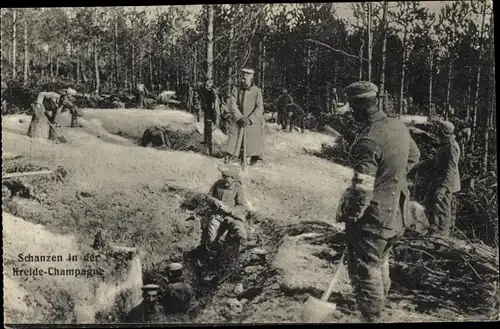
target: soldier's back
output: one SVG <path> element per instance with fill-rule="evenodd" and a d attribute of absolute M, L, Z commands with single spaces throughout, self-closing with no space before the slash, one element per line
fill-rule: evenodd
<path fill-rule="evenodd" d="M 163 305 L 167 313 L 185 313 L 189 310 L 194 294 L 192 287 L 188 283 L 182 282 L 176 282 L 168 285 L 163 298 Z"/>

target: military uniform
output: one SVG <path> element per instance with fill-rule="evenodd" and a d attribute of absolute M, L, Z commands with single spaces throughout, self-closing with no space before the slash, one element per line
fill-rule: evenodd
<path fill-rule="evenodd" d="M 453 136 L 454 127 L 451 123 L 446 121 L 441 123 L 441 128 L 445 136 L 446 136 L 442 144 L 436 151 L 436 156 L 431 160 L 432 166 L 429 177 L 426 179 L 431 183 L 430 188 L 425 200 L 426 209 L 430 224 L 431 233 L 438 233 L 444 236 L 449 236 L 453 224 L 454 212 L 455 207 L 453 194 L 461 190 L 460 177 L 458 165 L 460 157 L 460 147 Z"/>
<path fill-rule="evenodd" d="M 42 124 L 43 122 L 48 123 L 48 138 L 51 140 L 56 140 L 56 135 L 55 126 L 57 123 L 57 118 L 64 108 L 70 108 L 74 106 L 70 99 L 67 95 L 61 96 L 60 94 L 53 92 L 40 92 L 35 103 L 32 104 L 33 115 L 30 124 L 27 135 L 33 138 L 38 137 L 45 137 L 45 125 Z"/>
<path fill-rule="evenodd" d="M 194 297 L 194 291 L 190 284 L 185 282 L 183 276 L 183 266 L 179 263 L 172 263 L 167 267 L 168 275 L 168 281 L 162 293 L 161 302 L 167 314 L 184 314 L 188 312 Z"/>
<path fill-rule="evenodd" d="M 125 323 L 165 323 L 165 314 L 164 310 L 162 306 L 157 304 L 156 300 L 154 301 L 150 301 L 143 299 L 140 303 L 129 311 L 125 318 Z M 144 296 L 149 292 L 158 292 L 159 286 L 154 284 L 150 284 L 142 287 L 143 292 Z"/>
<path fill-rule="evenodd" d="M 243 191 L 243 187 L 237 176 L 236 169 L 232 168 L 230 169 L 222 169 L 222 174 L 228 176 L 235 178 L 235 182 L 229 187 L 224 186 L 224 180 L 222 179 L 218 180 L 210 189 L 209 195 L 216 199 L 222 201 L 231 210 L 231 214 L 221 214 L 220 212 L 216 211 L 210 215 L 210 219 L 203 230 L 202 239 L 202 244 L 214 242 L 223 235 L 226 230 L 232 231 L 234 233 L 235 237 L 245 241 L 247 237 L 245 225 L 246 207 L 245 209 L 246 202 Z"/>
<path fill-rule="evenodd" d="M 302 132 L 304 132 L 305 125 L 304 127 L 305 111 L 297 104 L 293 103 L 286 105 L 284 112 L 284 118 L 285 116 L 284 123 L 284 129 L 289 129 L 290 132 L 294 128 L 292 127 L 297 126 L 302 129 Z"/>
<path fill-rule="evenodd" d="M 141 144 L 144 148 L 151 144 L 154 147 L 160 147 L 165 146 L 169 148 L 172 148 L 171 142 L 168 136 L 165 131 L 165 128 L 158 126 L 153 126 L 147 128 L 144 133 L 141 140 Z"/>
<path fill-rule="evenodd" d="M 365 125 L 353 147 L 352 152 L 354 159 L 354 175 L 350 189 L 352 193 L 348 201 L 346 231 L 348 246 L 348 270 L 354 286 L 358 306 L 365 321 L 378 321 L 385 304 L 385 299 L 390 287 L 389 266 L 389 256 L 394 243 L 402 236 L 408 217 L 408 203 L 409 195 L 406 177 L 407 173 L 418 161 L 420 153 L 407 128 L 401 121 L 388 117 L 374 105 L 367 110 L 364 120 Z M 351 105 L 356 99 L 376 97 L 378 89 L 373 83 L 359 82 L 348 86 L 345 91 Z"/>
<path fill-rule="evenodd" d="M 294 102 L 291 96 L 287 93 L 284 93 L 278 98 L 277 103 L 277 108 L 278 112 L 277 117 L 277 123 L 281 125 L 283 129 L 286 129 L 285 114 L 285 110 L 286 106 Z"/>
<path fill-rule="evenodd" d="M 137 108 L 140 109 L 144 108 L 146 104 L 145 103 L 145 96 L 148 92 L 145 87 L 144 84 L 138 84 L 136 90 L 136 96 L 137 104 Z"/>

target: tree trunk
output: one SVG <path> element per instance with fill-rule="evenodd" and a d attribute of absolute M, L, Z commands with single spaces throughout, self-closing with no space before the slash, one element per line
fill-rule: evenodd
<path fill-rule="evenodd" d="M 55 76 L 58 77 L 59 77 L 59 59 L 57 55 L 56 56 L 56 72 Z"/>
<path fill-rule="evenodd" d="M 368 2 L 367 28 L 368 42 L 368 81 L 370 81 L 371 83 L 372 73 L 372 3 Z"/>
<path fill-rule="evenodd" d="M 17 34 L 16 36 L 17 28 L 17 11 L 16 9 L 12 9 L 12 78 L 15 79 L 17 78 L 17 72 L 16 61 L 17 63 L 16 56 L 16 50 L 17 46 L 16 44 Z"/>
<path fill-rule="evenodd" d="M 196 47 L 196 45 L 194 49 L 193 68 L 193 87 L 196 83 L 198 78 L 197 75 L 197 64 L 198 52 Z"/>
<path fill-rule="evenodd" d="M 471 94 L 472 86 L 471 88 L 472 82 L 472 77 L 470 76 L 470 72 L 471 74 L 473 70 L 469 69 L 469 73 L 468 88 L 466 99 L 466 122 L 468 123 L 470 119 L 471 111 L 471 98 L 472 100 Z"/>
<path fill-rule="evenodd" d="M 489 167 L 489 134 L 491 122 L 491 113 L 496 110 L 495 107 L 496 103 L 495 82 L 495 67 L 494 44 L 494 22 L 493 13 L 492 11 L 490 22 L 490 42 L 489 49 L 490 47 L 489 56 L 489 76 L 488 105 L 488 112 L 486 117 L 487 121 L 485 129 L 485 145 L 483 163 L 483 172 L 487 174 Z"/>
<path fill-rule="evenodd" d="M 209 79 L 213 79 L 213 32 L 214 12 L 213 5 L 207 5 L 207 16 L 208 20 L 207 27 L 207 78 Z"/>
<path fill-rule="evenodd" d="M 100 88 L 100 80 L 98 62 L 97 41 L 97 40 L 95 40 L 94 43 L 94 49 L 93 47 L 94 52 L 94 56 L 95 74 L 95 90 L 96 94 L 99 94 Z"/>
<path fill-rule="evenodd" d="M 381 24 L 382 28 L 382 41 L 381 60 L 380 75 L 379 92 L 380 90 L 379 97 L 379 103 L 384 111 L 387 111 L 387 105 L 385 101 L 385 79 L 386 59 L 387 37 L 387 19 L 388 5 L 388 1 L 384 1 L 383 8 L 383 15 Z"/>
<path fill-rule="evenodd" d="M 120 80 L 118 66 L 118 13 L 116 10 L 116 14 L 114 22 L 114 64 L 115 78 L 116 88 L 119 89 L 120 87 Z"/>
<path fill-rule="evenodd" d="M 473 130 L 472 138 L 473 142 L 470 144 L 474 145 L 474 138 L 477 128 L 477 116 L 478 112 L 479 94 L 480 82 L 481 78 L 482 62 L 482 53 L 481 40 L 483 39 L 484 35 L 485 24 L 486 8 L 487 3 L 484 1 L 482 11 L 482 20 L 480 34 L 480 39 L 478 40 L 479 56 L 477 68 L 475 95 L 473 106 L 473 115 L 472 132 Z"/>
<path fill-rule="evenodd" d="M 446 94 L 445 103 L 444 116 L 445 120 L 448 120 L 449 110 L 450 104 L 450 100 L 452 73 L 453 59 L 452 54 L 450 54 L 449 59 L 448 69 L 447 76 L 447 83 Z"/>
<path fill-rule="evenodd" d="M 433 98 L 432 100 L 433 90 L 433 64 L 434 56 L 434 52 L 431 48 L 430 54 L 429 67 L 429 80 L 428 99 L 428 113 L 429 117 L 435 115 L 432 110 Z"/>
<path fill-rule="evenodd" d="M 54 77 L 53 66 L 53 56 L 52 58 L 53 53 L 49 45 L 48 57 L 49 61 L 50 72 L 50 76 L 53 82 Z"/>
<path fill-rule="evenodd" d="M 135 62 L 135 46 L 136 45 L 132 44 L 132 48 L 131 63 L 131 81 L 132 85 L 136 86 L 136 79 Z"/>
<path fill-rule="evenodd" d="M 150 38 L 149 51 L 149 57 L 148 55 L 149 63 L 149 76 L 151 88 L 151 92 L 155 93 L 154 92 L 154 88 L 153 71 L 153 58 L 152 53 L 153 55 L 152 49 L 153 39 L 152 34 Z"/>
<path fill-rule="evenodd" d="M 359 80 L 360 82 L 363 78 L 363 59 L 362 61 L 363 55 L 364 42 L 362 39 L 361 42 L 362 43 L 359 50 Z"/>
<path fill-rule="evenodd" d="M 80 55 L 78 51 L 77 50 L 76 59 L 76 82 L 79 83 L 80 81 Z"/>
<path fill-rule="evenodd" d="M 25 12 L 24 23 L 24 75 L 23 84 L 26 86 L 28 82 L 29 60 L 28 47 L 28 21 L 26 16 L 27 12 Z M 29 9 L 25 9 L 26 11 Z"/>
<path fill-rule="evenodd" d="M 403 45 L 403 49 L 402 62 L 401 73 L 400 88 L 400 92 L 399 99 L 400 97 L 399 106 L 399 116 L 404 113 L 403 112 L 404 88 L 405 86 L 405 74 L 406 68 L 407 44 L 406 46 L 407 38 L 407 31 L 406 26 L 404 30 Z"/>
<path fill-rule="evenodd" d="M 264 37 L 262 42 L 262 46 L 261 67 L 261 88 L 262 94 L 264 94 L 265 88 L 265 73 L 266 65 L 265 67 L 266 52 L 265 41 L 265 37 Z"/>

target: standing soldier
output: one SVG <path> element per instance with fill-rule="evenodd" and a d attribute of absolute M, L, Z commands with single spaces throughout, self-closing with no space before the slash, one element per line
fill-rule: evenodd
<path fill-rule="evenodd" d="M 226 163 L 233 157 L 240 157 L 240 153 L 251 158 L 251 165 L 256 164 L 257 161 L 262 159 L 264 136 L 264 127 L 265 123 L 262 91 L 253 83 L 254 70 L 248 69 L 242 69 L 243 74 L 240 86 L 233 89 L 231 97 L 231 106 L 230 110 L 233 117 L 233 122 L 228 135 L 228 139 L 226 147 Z M 247 161 L 246 157 L 241 161 Z"/>
<path fill-rule="evenodd" d="M 186 283 L 183 276 L 183 266 L 179 263 L 172 263 L 167 267 L 168 283 L 161 299 L 163 307 L 167 313 L 179 313 L 184 314 L 188 312 L 194 295 L 193 289 L 190 284 Z"/>
<path fill-rule="evenodd" d="M 276 122 L 283 127 L 282 128 L 282 129 L 286 129 L 284 115 L 285 117 L 285 109 L 287 105 L 293 103 L 293 99 L 292 98 L 288 93 L 287 89 L 283 88 L 281 91 L 281 95 L 279 97 L 276 102 L 277 112 L 277 118 Z"/>
<path fill-rule="evenodd" d="M 137 108 L 141 109 L 145 107 L 146 103 L 145 96 L 148 95 L 149 95 L 149 91 L 146 88 L 144 84 L 140 83 L 138 83 L 136 88 L 136 92 Z"/>
<path fill-rule="evenodd" d="M 389 265 L 389 255 L 394 244 L 403 234 L 408 218 L 407 206 L 409 195 L 406 177 L 408 172 L 419 160 L 420 153 L 407 128 L 401 121 L 388 117 L 377 105 L 377 86 L 370 82 L 360 81 L 347 86 L 345 91 L 354 119 L 365 125 L 352 149 L 354 160 L 354 174 L 350 189 L 351 193 L 345 204 L 347 210 L 342 217 L 342 221 L 346 221 L 346 231 L 348 254 L 348 271 L 354 286 L 357 303 L 364 322 L 379 322 L 390 286 Z"/>
<path fill-rule="evenodd" d="M 428 168 L 430 173 L 425 181 L 429 182 L 430 188 L 425 199 L 425 205 L 430 224 L 429 234 L 439 234 L 446 237 L 450 235 L 451 228 L 453 224 L 454 215 L 452 209 L 454 194 L 461 189 L 459 169 L 458 166 L 460 155 L 460 147 L 455 139 L 454 130 L 454 125 L 448 121 L 438 121 L 439 128 L 438 132 L 439 146 L 433 159 L 423 161 L 418 164 L 419 168 Z"/>
<path fill-rule="evenodd" d="M 215 88 L 214 88 L 212 79 L 207 79 L 204 87 L 200 91 L 201 105 L 203 110 L 204 118 L 204 143 L 207 154 L 210 156 L 212 155 L 212 135 L 213 123 L 217 124 L 219 116 L 217 102 L 218 100 Z"/>
<path fill-rule="evenodd" d="M 130 310 L 126 317 L 125 322 L 128 323 L 164 323 L 163 319 L 164 311 L 162 306 L 157 304 L 159 286 L 155 284 L 148 284 L 141 288 L 143 292 L 142 296 L 143 298 L 141 302 L 136 306 Z"/>
<path fill-rule="evenodd" d="M 203 83 L 201 82 L 197 82 L 192 94 L 192 112 L 196 117 L 198 122 L 200 121 L 200 117 L 202 108 L 201 92 L 203 87 Z"/>

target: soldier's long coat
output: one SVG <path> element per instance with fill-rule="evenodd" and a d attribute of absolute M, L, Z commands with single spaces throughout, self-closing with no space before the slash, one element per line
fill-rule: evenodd
<path fill-rule="evenodd" d="M 234 156 L 238 156 L 241 150 L 243 139 L 245 142 L 246 156 L 259 156 L 263 154 L 264 130 L 265 121 L 264 114 L 263 98 L 261 90 L 257 86 L 253 85 L 249 88 L 234 88 L 231 97 L 231 105 L 230 110 L 233 120 L 228 135 L 228 139 L 226 147 L 226 152 Z M 243 128 L 243 133 L 240 133 L 242 128 L 236 121 L 246 116 L 250 121 L 250 125 Z"/>

